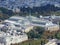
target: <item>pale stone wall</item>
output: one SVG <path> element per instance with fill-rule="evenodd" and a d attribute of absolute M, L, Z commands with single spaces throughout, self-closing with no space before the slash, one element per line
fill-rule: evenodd
<path fill-rule="evenodd" d="M 31 28 L 32 30 L 34 26 L 29 26 L 31 27 L 27 27 L 25 30 L 25 31 L 27 34 L 30 30 L 31 32 Z"/>
<path fill-rule="evenodd" d="M 51 31 L 55 31 L 59 30 L 59 26 L 57 25 L 55 26 L 51 26 L 46 28 L 46 30 Z"/>

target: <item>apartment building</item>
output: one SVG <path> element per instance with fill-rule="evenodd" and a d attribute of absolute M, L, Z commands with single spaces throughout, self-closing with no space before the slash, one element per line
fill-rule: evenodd
<path fill-rule="evenodd" d="M 0 31 L 0 45 L 9 45 L 17 43 L 20 43 L 24 41 L 28 40 L 28 36 L 24 33 L 18 32 L 14 30 L 15 31 L 12 30 L 10 31 L 7 32 L 7 33 Z"/>
<path fill-rule="evenodd" d="M 36 17 L 31 16 L 25 17 L 13 16 L 8 19 L 3 22 L 8 22 L 13 24 L 16 25 L 20 25 L 18 26 L 22 27 L 22 29 L 26 31 L 25 29 L 30 29 L 28 30 L 33 29 L 34 26 L 38 26 L 43 27 L 46 29 L 44 30 L 55 31 L 59 30 L 59 25 L 57 24 L 55 24 L 50 21 L 45 19 L 41 19 Z"/>

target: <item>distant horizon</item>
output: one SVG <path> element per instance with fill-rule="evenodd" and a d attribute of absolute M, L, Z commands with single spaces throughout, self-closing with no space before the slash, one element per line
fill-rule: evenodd
<path fill-rule="evenodd" d="M 0 0 L 0 7 L 4 7 L 11 8 L 17 8 L 25 6 L 26 7 L 35 7 L 33 6 L 37 7 L 48 4 L 51 4 L 59 6 L 60 4 L 60 0 L 16 0 L 18 1 L 14 0 Z"/>

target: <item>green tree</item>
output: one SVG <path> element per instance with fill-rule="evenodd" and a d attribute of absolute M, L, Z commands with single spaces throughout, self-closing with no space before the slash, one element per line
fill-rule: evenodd
<path fill-rule="evenodd" d="M 59 39 L 60 39 L 60 33 L 59 31 L 56 35 L 56 38 Z"/>
<path fill-rule="evenodd" d="M 40 38 L 44 31 L 44 28 L 42 27 L 34 27 L 34 29 L 33 29 L 29 32 L 27 34 L 29 38 Z"/>

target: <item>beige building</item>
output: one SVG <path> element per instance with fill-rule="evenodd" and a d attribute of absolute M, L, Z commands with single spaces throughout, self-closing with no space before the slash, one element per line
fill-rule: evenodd
<path fill-rule="evenodd" d="M 45 20 L 33 20 L 32 23 L 33 26 L 39 26 L 45 28 L 46 31 L 55 31 L 59 30 L 59 25 L 57 24 L 52 23 L 51 21 Z"/>

